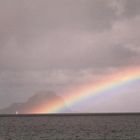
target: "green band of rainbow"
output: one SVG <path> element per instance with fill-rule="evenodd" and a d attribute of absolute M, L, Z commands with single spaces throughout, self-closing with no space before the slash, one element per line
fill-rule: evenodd
<path fill-rule="evenodd" d="M 67 99 L 66 101 L 68 106 L 70 106 L 70 107 L 78 102 L 80 102 L 87 99 L 88 98 L 92 98 L 98 95 L 107 94 L 109 90 L 115 91 L 115 90 L 120 88 L 121 87 L 129 86 L 130 84 L 140 80 L 140 68 L 126 68 L 128 69 L 124 69 L 118 70 L 120 71 L 109 75 L 103 76 L 103 78 L 99 80 L 96 84 L 95 82 L 86 84 L 79 87 L 77 87 L 73 90 L 69 91 L 69 93 L 67 93 L 65 98 Z M 65 105 L 65 104 L 59 101 L 55 100 L 54 100 L 49 103 L 49 104 L 41 106 L 42 107 L 37 107 L 35 112 L 38 113 L 56 113 L 60 112 L 64 109 Z M 113 92 L 112 93 L 113 95 Z"/>

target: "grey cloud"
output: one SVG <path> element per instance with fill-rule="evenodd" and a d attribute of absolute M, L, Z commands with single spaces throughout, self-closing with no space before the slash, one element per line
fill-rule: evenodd
<path fill-rule="evenodd" d="M 140 14 L 139 5 L 140 5 L 140 1 L 138 0 L 132 0 L 134 1 L 130 0 L 111 0 L 107 1 L 109 2 L 110 9 L 111 7 L 112 9 L 115 13 L 117 17 L 118 18 L 122 18 L 120 19 L 127 18 L 131 18 L 136 16 Z"/>
<path fill-rule="evenodd" d="M 0 28 L 2 33 L 1 38 L 1 42 L 6 43 L 8 39 L 12 36 L 16 38 L 18 42 L 18 46 L 24 47 L 28 42 L 32 42 L 36 39 L 44 34 L 49 33 L 50 30 L 55 30 L 59 28 L 62 29 L 67 28 L 71 29 L 73 28 L 83 30 L 99 30 L 107 28 L 105 27 L 110 27 L 111 23 L 110 22 L 114 19 L 114 15 L 111 9 L 108 8 L 107 2 L 105 2 L 101 0 L 94 0 L 96 1 L 88 0 L 89 1 L 81 0 L 77 1 L 71 0 L 58 0 L 60 1 L 52 0 L 44 0 L 40 1 L 36 0 L 32 1 L 20 0 L 19 1 L 15 0 L 9 1 L 10 0 L 6 1 L 0 1 L 1 8 L 0 9 L 1 17 L 0 15 L 1 21 L 1 28 Z"/>
<path fill-rule="evenodd" d="M 118 17 L 122 16 L 126 9 L 125 8 L 126 4 L 126 0 L 110 0 L 109 6 L 115 11 L 115 13 Z"/>
<path fill-rule="evenodd" d="M 57 92 L 66 87 L 76 85 L 101 76 L 107 73 L 112 69 L 116 69 L 124 66 L 135 65 L 139 65 L 140 54 L 139 47 L 140 44 L 139 39 L 140 34 L 139 29 L 140 19 L 139 0 L 117 0 L 93 0 L 40 0 L 10 0 L 4 1 L 0 0 L 0 21 L 1 19 L 0 28 L 0 105 L 5 107 L 9 103 L 15 102 L 15 100 L 24 101 L 37 91 L 43 89 L 52 89 Z"/>
<path fill-rule="evenodd" d="M 125 43 L 120 46 L 116 45 L 116 42 L 111 41 L 107 40 L 113 35 L 111 33 L 107 34 L 105 34 L 109 36 L 107 37 L 104 35 L 99 35 L 99 41 L 95 39 L 96 43 L 94 45 L 94 36 L 96 36 L 96 33 L 92 38 L 92 34 L 90 33 L 90 37 L 88 37 L 88 35 L 81 36 L 85 32 L 79 33 L 73 31 L 72 33 L 63 32 L 57 35 L 55 33 L 46 41 L 32 44 L 33 47 L 28 47 L 23 49 L 17 46 L 17 44 L 10 41 L 7 48 L 5 47 L 1 53 L 1 57 L 2 59 L 0 60 L 2 68 L 0 69 L 23 70 L 28 70 L 61 69 L 69 69 L 95 67 L 105 67 L 109 66 L 114 65 L 118 66 L 120 62 L 123 64 L 127 64 L 127 61 L 132 57 L 130 56 L 135 56 L 135 55 L 134 51 L 124 47 Z M 100 39 L 104 41 L 100 43 Z M 55 39 L 55 42 L 51 39 Z M 91 43 L 87 43 L 90 42 L 91 40 Z"/>
<path fill-rule="evenodd" d="M 5 44 L 2 43 L 1 51 L 1 70 L 10 69 L 14 70 L 19 69 L 37 69 L 59 68 L 64 67 L 68 68 L 77 67 L 88 67 L 90 61 L 92 61 L 93 57 L 88 56 L 90 58 L 87 58 L 88 50 L 88 40 L 81 40 L 85 39 L 79 35 L 89 32 L 92 36 L 92 33 L 97 32 L 96 29 L 102 29 L 102 24 L 104 29 L 107 29 L 108 24 L 111 29 L 112 21 L 115 17 L 111 8 L 108 7 L 108 1 L 105 2 L 101 0 L 93 1 L 90 0 L 88 1 L 83 0 L 75 2 L 69 0 L 67 1 L 62 0 L 58 2 L 59 1 L 34 1 L 16 1 L 10 5 L 6 2 L 4 3 L 6 8 L 2 10 L 6 12 L 9 8 L 13 12 L 8 12 L 7 16 L 2 20 L 4 25 L 1 29 L 4 31 L 3 35 L 1 40 L 5 40 Z M 95 57 L 95 61 L 100 62 L 100 54 L 102 59 L 106 54 L 106 56 L 111 53 L 111 51 L 107 52 L 109 48 L 105 50 L 100 48 L 99 51 L 105 51 L 105 54 L 99 53 L 99 59 Z M 94 30 L 88 30 L 90 23 Z M 85 28 L 77 29 L 84 23 Z M 109 61 L 107 58 L 107 64 Z M 5 22 L 9 25 L 4 24 Z M 76 28 L 73 26 L 77 26 Z M 5 33 L 5 29 L 7 30 Z"/>
<path fill-rule="evenodd" d="M 140 15 L 139 4 L 140 6 L 140 1 L 138 0 L 132 0 L 134 1 L 130 0 L 126 0 L 125 7 L 125 12 L 123 14 L 124 17 L 127 16 L 130 18 L 130 17 L 134 17 L 135 16 Z"/>
<path fill-rule="evenodd" d="M 110 46 L 104 46 L 96 50 L 95 48 L 91 48 L 93 49 L 89 52 L 88 56 L 91 56 L 87 58 L 88 62 L 85 64 L 89 63 L 87 64 L 93 67 L 93 68 L 95 67 L 99 68 L 98 67 L 102 68 L 109 67 L 117 67 L 129 65 L 131 62 L 129 64 L 129 62 L 132 57 L 136 55 L 136 53 L 126 48 L 122 45 L 117 45 L 113 44 L 115 45 L 108 47 Z M 89 58 L 89 61 L 88 59 Z"/>

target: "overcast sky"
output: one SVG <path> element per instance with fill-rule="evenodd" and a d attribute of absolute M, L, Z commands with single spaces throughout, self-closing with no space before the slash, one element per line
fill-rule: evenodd
<path fill-rule="evenodd" d="M 82 83 L 89 80 L 105 75 L 112 70 L 116 70 L 121 67 L 136 66 L 140 65 L 140 7 L 140 0 L 0 0 L 0 108 L 4 107 L 14 102 L 21 102 L 26 100 L 38 91 L 45 90 L 52 90 L 61 95 L 61 91 L 67 87 Z M 135 108 L 139 101 L 140 95 L 140 89 L 136 86 L 133 91 L 130 91 L 124 94 L 119 94 L 116 102 L 120 105 L 124 102 L 123 98 L 127 99 L 128 104 L 133 97 L 133 108 Z M 100 100 L 93 105 L 96 106 L 96 111 L 98 111 L 98 106 L 104 105 L 108 106 L 108 100 Z M 90 104 L 84 109 L 92 110 L 92 105 Z"/>

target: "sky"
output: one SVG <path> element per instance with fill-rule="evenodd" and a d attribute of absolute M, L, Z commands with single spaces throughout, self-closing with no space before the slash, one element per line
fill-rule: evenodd
<path fill-rule="evenodd" d="M 37 92 L 46 90 L 46 91 L 50 90 L 63 97 L 67 90 L 91 81 L 98 81 L 101 77 L 125 67 L 135 67 L 140 66 L 140 38 L 139 40 L 140 32 L 140 1 L 138 0 L 5 0 L 0 0 L 0 79 L 0 108 L 6 107 L 15 102 L 24 102 L 27 100 Z M 122 109 L 129 111 L 138 110 L 140 94 L 140 88 L 138 83 L 133 85 L 127 92 L 115 95 L 108 98 L 99 99 L 94 102 L 90 100 L 87 105 L 86 101 L 82 103 L 84 105 L 76 105 L 73 109 L 77 111 L 93 111 L 93 106 L 95 111 L 108 111 L 108 106 L 112 106 L 109 111 Z"/>

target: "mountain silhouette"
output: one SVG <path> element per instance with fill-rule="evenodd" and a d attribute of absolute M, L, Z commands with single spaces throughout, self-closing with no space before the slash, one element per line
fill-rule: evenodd
<path fill-rule="evenodd" d="M 48 104 L 54 101 L 54 100 L 60 102 L 65 105 L 64 106 L 63 111 L 59 113 L 71 113 L 71 111 L 65 104 L 62 98 L 55 94 L 54 92 L 50 91 L 42 91 L 37 93 L 31 97 L 25 102 L 21 103 L 15 103 L 6 108 L 2 109 L 0 109 L 0 114 L 13 114 L 17 113 L 22 114 L 40 113 L 41 112 L 36 112 L 38 111 L 34 110 L 42 105 L 46 105 L 44 106 L 50 105 Z M 43 113 L 45 113 L 44 111 Z"/>

